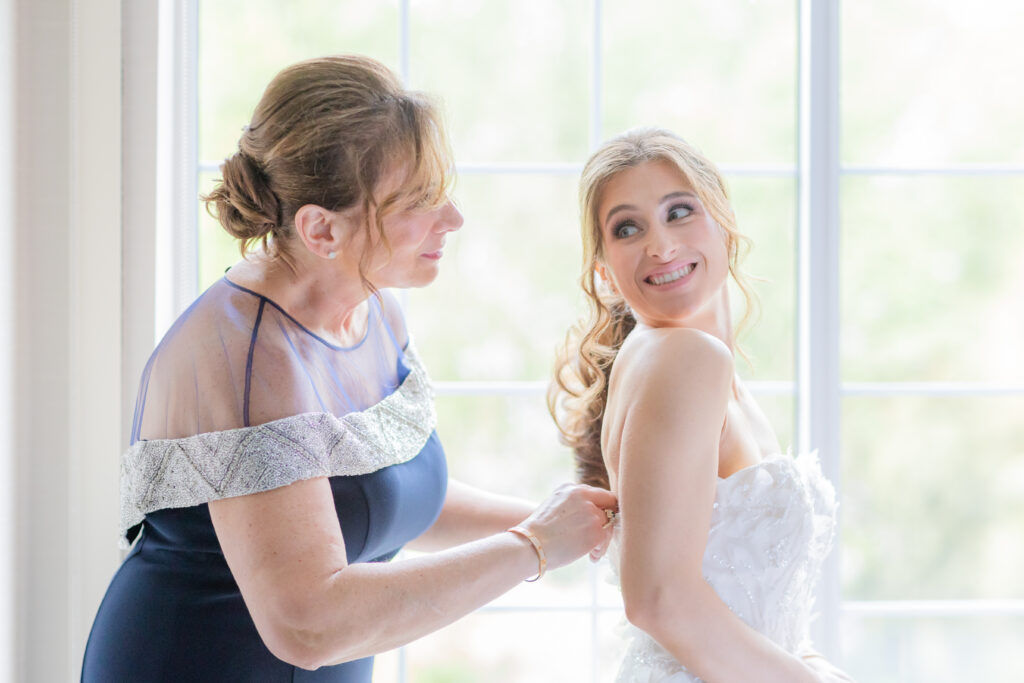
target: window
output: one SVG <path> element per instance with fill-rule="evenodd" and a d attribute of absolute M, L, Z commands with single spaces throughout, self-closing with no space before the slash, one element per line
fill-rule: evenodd
<path fill-rule="evenodd" d="M 1015 3 L 989 2 L 966 5 L 903 0 L 887 3 L 842 3 L 840 224 L 841 228 L 841 441 L 843 484 L 842 630 L 845 658 L 872 681 L 1011 680 L 1024 668 L 1024 660 L 1008 646 L 1024 638 L 1024 590 L 1020 575 L 1024 457 L 1024 366 L 1018 350 L 1024 335 L 1020 300 L 1024 290 L 1019 264 L 1024 248 L 1021 228 L 1024 151 L 1021 128 L 1013 123 L 1023 99 L 1007 80 L 1024 65 L 1024 49 L 1016 39 L 1024 14 Z"/>
<path fill-rule="evenodd" d="M 1024 66 L 1024 50 L 1009 27 L 1024 28 L 1024 13 L 1013 3 L 860 2 L 767 0 L 685 2 L 568 0 L 562 3 L 316 0 L 289 3 L 179 0 L 196 12 L 198 55 L 191 73 L 198 92 L 197 175 L 200 191 L 209 189 L 266 83 L 285 64 L 322 53 L 359 52 L 382 60 L 412 86 L 442 98 L 459 165 L 458 198 L 467 222 L 450 240 L 440 278 L 428 288 L 404 293 L 410 328 L 438 388 L 439 429 L 455 476 L 487 488 L 538 498 L 571 475 L 571 457 L 558 443 L 542 399 L 556 346 L 579 312 L 576 179 L 589 150 L 606 137 L 635 125 L 660 125 L 682 133 L 720 164 L 729 180 L 740 226 L 756 243 L 745 267 L 757 277 L 763 316 L 742 343 L 752 362 L 742 369 L 785 445 L 819 448 L 840 492 L 842 525 L 821 593 L 818 645 L 859 680 L 1004 679 L 1024 666 L 1008 646 L 1024 636 L 1019 540 L 1024 530 L 1024 427 L 1024 364 L 1017 357 L 1024 336 L 1021 209 L 1024 145 L 1015 115 L 1024 103 L 1009 78 Z M 442 632 L 377 659 L 377 681 L 612 680 L 619 657 L 620 600 L 600 568 L 581 561 L 538 584 L 526 585 Z M 205 287 L 238 258 L 235 246 L 203 211 L 181 230 L 198 231 L 197 287 Z"/>

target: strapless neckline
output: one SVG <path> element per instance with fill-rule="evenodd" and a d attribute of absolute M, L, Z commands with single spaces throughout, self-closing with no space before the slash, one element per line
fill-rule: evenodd
<path fill-rule="evenodd" d="M 830 548 L 834 532 L 836 502 L 833 488 L 821 472 L 816 452 L 793 456 L 782 453 L 773 454 L 724 478 L 717 478 L 714 504 L 702 566 L 704 578 L 735 615 L 788 652 L 797 652 L 807 638 L 813 607 L 813 593 L 822 561 Z M 700 681 L 647 634 L 628 624 L 624 631 L 630 642 L 616 681 L 622 683 L 657 681 L 664 683 L 695 683 Z M 619 526 L 608 551 L 616 581 L 622 559 Z"/>

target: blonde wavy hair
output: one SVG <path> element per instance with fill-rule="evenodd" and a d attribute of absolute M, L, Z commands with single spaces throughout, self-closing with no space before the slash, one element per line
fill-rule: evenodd
<path fill-rule="evenodd" d="M 757 308 L 757 299 L 740 264 L 751 243 L 738 231 L 724 178 L 711 161 L 683 139 L 666 130 L 650 128 L 632 129 L 604 143 L 588 160 L 581 175 L 579 193 L 583 265 L 580 283 L 587 299 L 588 311 L 569 331 L 556 359 L 554 375 L 548 393 L 548 408 L 559 429 L 562 441 L 573 449 L 578 481 L 603 488 L 611 487 L 601 451 L 601 433 L 609 377 L 617 353 L 636 321 L 623 298 L 598 282 L 595 267 L 604 260 L 604 248 L 598 211 L 604 188 L 620 172 L 647 162 L 661 160 L 673 164 L 684 176 L 710 215 L 722 229 L 729 261 L 729 272 L 745 299 L 746 307 L 736 331 L 744 330 Z"/>

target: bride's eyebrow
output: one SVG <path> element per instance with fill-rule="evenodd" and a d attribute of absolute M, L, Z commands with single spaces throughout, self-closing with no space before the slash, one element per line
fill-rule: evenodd
<path fill-rule="evenodd" d="M 631 210 L 635 210 L 638 208 L 634 205 L 628 204 L 620 204 L 611 209 L 606 215 L 605 222 L 606 226 L 610 221 L 614 214 L 621 211 Z"/>
<path fill-rule="evenodd" d="M 682 191 L 676 191 L 678 192 L 673 192 L 666 195 L 660 200 L 660 203 L 664 203 L 671 199 L 686 197 L 691 198 L 697 200 L 698 198 L 694 193 Z"/>
<path fill-rule="evenodd" d="M 699 201 L 699 199 L 694 193 L 686 191 L 677 191 L 668 194 L 661 198 L 659 203 L 663 203 L 671 199 L 680 198 L 690 198 Z M 638 208 L 634 205 L 628 204 L 621 204 L 612 208 L 606 215 L 604 223 L 608 224 L 615 213 L 628 210 L 635 210 Z"/>

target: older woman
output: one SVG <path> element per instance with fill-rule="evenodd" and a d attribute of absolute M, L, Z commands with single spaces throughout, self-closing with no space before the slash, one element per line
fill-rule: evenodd
<path fill-rule="evenodd" d="M 433 107 L 420 95 L 405 91 L 386 67 L 363 57 L 333 57 L 302 62 L 284 70 L 270 83 L 208 203 L 226 230 L 240 240 L 245 258 L 198 298 L 165 335 L 145 368 L 136 405 L 131 445 L 122 461 L 122 533 L 134 546 L 116 575 L 96 617 L 81 674 L 85 681 L 370 681 L 373 656 L 449 624 L 528 578 L 589 553 L 600 555 L 609 539 L 606 511 L 617 504 L 611 493 L 586 486 L 562 487 L 536 509 L 515 499 L 489 495 L 449 480 L 436 430 L 429 381 L 410 341 L 400 308 L 384 288 L 426 286 L 436 277 L 446 237 L 463 223 L 446 190 L 451 165 L 444 134 Z M 436 553 L 387 563 L 408 542 Z"/>

